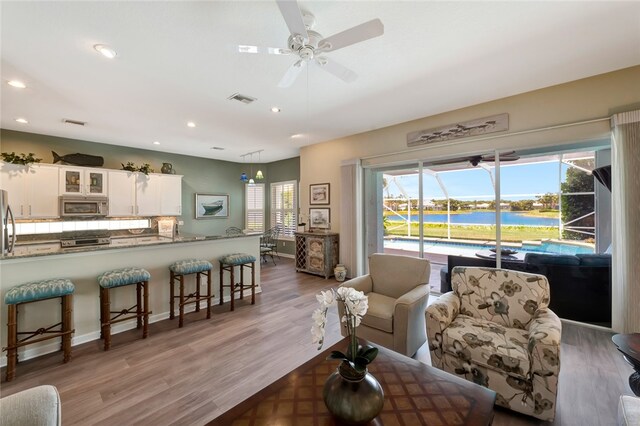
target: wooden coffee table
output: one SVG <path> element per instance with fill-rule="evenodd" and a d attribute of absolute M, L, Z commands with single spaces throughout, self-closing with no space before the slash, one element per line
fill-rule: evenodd
<path fill-rule="evenodd" d="M 385 403 L 382 413 L 369 425 L 458 425 L 483 426 L 492 424 L 493 408 L 496 395 L 493 391 L 386 349 L 379 346 L 379 355 L 369 366 L 369 370 L 382 385 L 385 395 Z M 327 349 L 309 361 L 237 405 L 208 424 L 225 426 L 234 425 L 252 426 L 269 425 L 322 426 L 339 425 L 326 409 L 322 395 L 323 386 L 327 377 L 336 370 L 339 361 L 325 360 L 331 350 L 346 350 L 349 339 L 345 339 Z"/>

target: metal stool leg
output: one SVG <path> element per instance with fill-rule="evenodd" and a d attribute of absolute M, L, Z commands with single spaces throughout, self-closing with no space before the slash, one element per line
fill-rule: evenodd
<path fill-rule="evenodd" d="M 206 301 L 207 305 L 207 319 L 211 319 L 211 296 L 212 298 L 211 289 L 211 270 L 206 271 L 207 277 L 207 297 Z"/>
<path fill-rule="evenodd" d="M 71 339 L 72 306 L 73 296 L 70 294 L 61 298 L 62 315 L 62 319 L 61 330 L 64 334 L 62 336 L 62 340 L 63 362 L 66 363 L 71 359 Z"/>
<path fill-rule="evenodd" d="M 195 312 L 199 312 L 200 310 L 200 289 L 201 283 L 200 276 L 200 272 L 196 272 L 196 290 L 195 294 L 196 300 Z"/>
<path fill-rule="evenodd" d="M 143 293 L 144 307 L 143 334 L 143 338 L 146 338 L 148 336 L 148 332 L 149 314 L 150 314 L 149 307 L 149 296 L 148 292 L 149 282 L 144 280 L 143 285 Z"/>
<path fill-rule="evenodd" d="M 8 307 L 8 330 L 7 339 L 8 343 L 7 350 L 7 360 L 6 381 L 8 382 L 14 379 L 16 366 L 18 361 L 17 346 L 17 305 L 11 303 Z"/>
<path fill-rule="evenodd" d="M 244 269 L 245 265 L 243 264 L 242 263 L 239 267 L 240 271 L 240 290 L 241 298 L 239 299 L 243 299 L 244 297 Z"/>
<path fill-rule="evenodd" d="M 170 271 L 170 314 L 169 318 L 174 320 L 175 316 L 175 288 L 174 290 L 175 284 L 175 275 L 173 271 Z"/>
<path fill-rule="evenodd" d="M 231 300 L 230 311 L 234 311 L 235 288 L 235 280 L 234 273 L 235 267 L 232 265 L 230 265 L 231 280 L 230 289 L 230 296 Z"/>
<path fill-rule="evenodd" d="M 251 305 L 255 304 L 255 262 L 252 262 L 251 265 Z"/>
<path fill-rule="evenodd" d="M 137 320 L 136 325 L 137 329 L 140 329 L 142 326 L 142 312 L 143 314 L 142 307 L 142 296 L 141 298 L 142 289 L 141 287 L 142 283 L 137 283 L 136 286 L 136 302 L 137 300 L 136 309 Z"/>
<path fill-rule="evenodd" d="M 178 275 L 179 285 L 179 327 L 183 327 L 184 307 L 184 275 Z"/>
<path fill-rule="evenodd" d="M 219 305 L 222 305 L 223 303 L 223 278 L 224 266 L 220 261 L 220 272 L 219 289 L 220 287 L 219 296 Z"/>
<path fill-rule="evenodd" d="M 111 328 L 110 311 L 109 292 L 108 288 L 101 287 L 100 291 L 101 307 L 101 324 L 102 334 L 104 341 L 104 349 L 105 351 L 109 350 L 111 342 Z"/>

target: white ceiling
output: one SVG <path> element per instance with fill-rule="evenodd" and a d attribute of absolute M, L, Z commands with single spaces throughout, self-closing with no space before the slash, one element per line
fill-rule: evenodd
<path fill-rule="evenodd" d="M 374 18 L 380 18 L 385 25 L 385 35 L 327 54 L 360 76 L 350 85 L 314 67 L 291 87 L 283 90 L 277 84 L 295 57 L 237 53 L 237 44 L 286 47 L 288 29 L 274 1 L 156 2 L 1 2 L 2 128 L 241 162 L 245 152 L 263 149 L 262 163 L 295 156 L 302 145 L 329 140 L 528 91 L 640 64 L 640 2 L 450 2 L 334 1 L 300 2 L 302 8 L 316 15 L 316 30 L 326 37 Z M 119 55 L 112 61 L 92 50 L 96 43 L 110 44 Z M 249 106 L 226 98 L 236 92 L 258 98 Z M 21 79 L 29 88 L 21 91 L 5 84 L 9 79 Z M 61 123 L 64 118 L 88 122 L 86 128 Z M 308 135 L 304 140 L 289 138 L 296 132 Z M 19 116 L 29 119 L 27 126 L 14 122 Z M 185 126 L 190 119 L 198 124 L 195 129 Z M 283 111 L 274 115 L 270 107 L 279 106 Z M 212 146 L 225 147 L 224 151 L 211 150 Z"/>

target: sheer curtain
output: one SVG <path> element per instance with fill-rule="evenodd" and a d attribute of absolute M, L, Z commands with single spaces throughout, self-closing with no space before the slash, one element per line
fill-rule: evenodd
<path fill-rule="evenodd" d="M 613 319 L 612 328 L 621 333 L 640 332 L 640 110 L 615 114 L 612 118 L 613 137 L 612 154 L 612 184 L 613 284 Z"/>

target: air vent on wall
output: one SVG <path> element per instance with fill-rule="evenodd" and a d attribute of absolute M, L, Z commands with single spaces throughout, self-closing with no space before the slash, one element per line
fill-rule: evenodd
<path fill-rule="evenodd" d="M 63 119 L 63 123 L 70 124 L 78 125 L 81 126 L 85 126 L 86 124 L 86 122 L 78 121 L 77 120 Z"/>
<path fill-rule="evenodd" d="M 236 100 L 243 103 L 248 104 L 249 104 L 257 100 L 257 99 L 246 95 L 238 94 L 240 93 L 236 93 L 227 98 L 230 100 Z"/>

